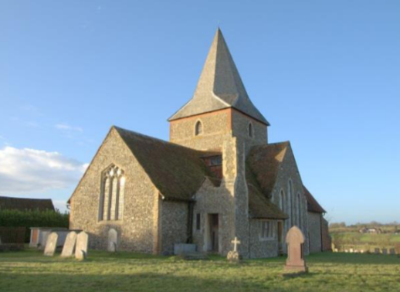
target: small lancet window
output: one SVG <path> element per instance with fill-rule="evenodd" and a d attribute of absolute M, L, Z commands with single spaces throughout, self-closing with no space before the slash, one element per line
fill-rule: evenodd
<path fill-rule="evenodd" d="M 248 128 L 248 134 L 251 139 L 253 136 L 253 127 L 252 123 L 249 123 Z"/>
<path fill-rule="evenodd" d="M 197 122 L 195 126 L 195 135 L 197 136 L 203 133 L 203 127 L 201 121 L 197 121 Z"/>

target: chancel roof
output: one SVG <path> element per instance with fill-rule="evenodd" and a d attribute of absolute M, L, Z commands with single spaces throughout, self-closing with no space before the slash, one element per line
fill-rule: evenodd
<path fill-rule="evenodd" d="M 326 213 L 326 212 L 323 208 L 313 196 L 305 186 L 303 186 L 305 195 L 307 200 L 307 208 L 309 212 L 320 213 Z"/>
<path fill-rule="evenodd" d="M 228 108 L 234 108 L 255 119 L 269 126 L 268 122 L 253 104 L 249 98 L 235 64 L 220 29 L 218 29 L 215 36 L 209 52 L 194 94 L 191 100 L 185 105 L 169 119 L 170 121 L 186 117 Z"/>

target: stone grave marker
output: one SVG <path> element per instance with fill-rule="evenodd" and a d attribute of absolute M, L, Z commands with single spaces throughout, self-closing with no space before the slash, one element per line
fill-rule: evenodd
<path fill-rule="evenodd" d="M 54 232 L 50 233 L 47 239 L 46 246 L 45 245 L 44 255 L 47 256 L 54 256 L 56 250 L 58 237 L 58 234 Z"/>
<path fill-rule="evenodd" d="M 304 257 L 303 248 L 304 240 L 304 236 L 301 230 L 297 226 L 293 226 L 288 232 L 286 237 L 286 241 L 288 248 L 288 256 L 285 267 L 285 272 L 291 273 L 308 272 L 308 269 L 305 262 Z"/>
<path fill-rule="evenodd" d="M 350 250 L 350 253 L 353 253 L 354 252 L 353 248 L 350 248 L 349 252 Z"/>
<path fill-rule="evenodd" d="M 88 245 L 89 237 L 87 233 L 83 231 L 77 235 L 76 246 L 75 255 L 76 259 L 83 260 L 87 258 Z"/>
<path fill-rule="evenodd" d="M 396 253 L 395 248 L 390 248 L 390 255 L 396 255 Z"/>
<path fill-rule="evenodd" d="M 237 247 L 241 242 L 235 236 L 234 241 L 233 239 L 231 243 L 235 246 L 234 247 L 233 251 L 229 251 L 227 255 L 227 257 L 228 261 L 233 262 L 239 262 L 242 258 L 237 249 Z"/>
<path fill-rule="evenodd" d="M 379 248 L 375 248 L 374 252 L 375 250 L 375 254 L 380 254 L 380 249 Z"/>
<path fill-rule="evenodd" d="M 108 251 L 111 252 L 115 252 L 117 251 L 118 241 L 118 234 L 116 230 L 112 228 L 108 231 Z"/>
<path fill-rule="evenodd" d="M 383 248 L 382 250 L 382 254 L 385 255 L 389 254 L 388 253 L 386 248 Z"/>
<path fill-rule="evenodd" d="M 76 232 L 72 231 L 73 232 L 68 233 L 62 250 L 61 257 L 71 257 L 75 254 L 74 253 L 76 242 L 77 235 Z"/>

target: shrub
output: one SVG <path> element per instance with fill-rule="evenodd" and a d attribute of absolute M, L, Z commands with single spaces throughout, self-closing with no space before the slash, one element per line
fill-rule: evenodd
<path fill-rule="evenodd" d="M 30 234 L 30 227 L 53 227 L 68 228 L 69 224 L 69 214 L 65 213 L 61 213 L 57 211 L 30 211 L 8 210 L 2 210 L 0 213 L 0 226 L 5 227 L 26 227 L 25 240 L 27 242 L 29 242 Z"/>

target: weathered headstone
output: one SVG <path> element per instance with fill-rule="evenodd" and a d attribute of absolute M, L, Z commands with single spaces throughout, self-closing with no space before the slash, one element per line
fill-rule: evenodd
<path fill-rule="evenodd" d="M 350 250 L 350 253 L 353 253 L 354 252 L 353 248 L 350 248 L 349 252 Z"/>
<path fill-rule="evenodd" d="M 233 251 L 229 251 L 227 255 L 227 257 L 228 261 L 233 262 L 239 262 L 242 258 L 237 249 L 237 244 L 238 246 L 241 242 L 235 237 L 233 241 L 232 239 L 232 245 L 233 243 L 234 247 Z"/>
<path fill-rule="evenodd" d="M 375 248 L 375 254 L 380 254 L 380 249 L 379 248 Z"/>
<path fill-rule="evenodd" d="M 309 272 L 305 262 L 304 257 L 303 248 L 304 240 L 304 236 L 301 230 L 297 226 L 293 226 L 288 232 L 286 237 L 286 241 L 288 248 L 288 256 L 285 267 L 285 272 L 295 273 L 304 272 Z"/>
<path fill-rule="evenodd" d="M 390 248 L 390 255 L 396 255 L 396 251 L 395 248 Z"/>
<path fill-rule="evenodd" d="M 112 228 L 108 231 L 108 251 L 111 252 L 115 252 L 117 251 L 118 241 L 118 234 L 116 230 Z"/>
<path fill-rule="evenodd" d="M 385 255 L 389 254 L 388 253 L 386 248 L 383 248 L 382 250 L 382 254 Z"/>
<path fill-rule="evenodd" d="M 76 246 L 75 255 L 76 259 L 83 260 L 87 258 L 88 245 L 89 237 L 87 233 L 82 231 L 77 235 Z"/>
<path fill-rule="evenodd" d="M 74 254 L 74 250 L 75 248 L 77 235 L 76 232 L 72 231 L 67 236 L 62 250 L 61 257 L 72 257 Z"/>
<path fill-rule="evenodd" d="M 58 235 L 59 234 L 52 232 L 54 233 L 50 233 L 47 239 L 46 246 L 45 245 L 44 255 L 47 256 L 53 256 L 55 253 L 57 245 Z"/>

